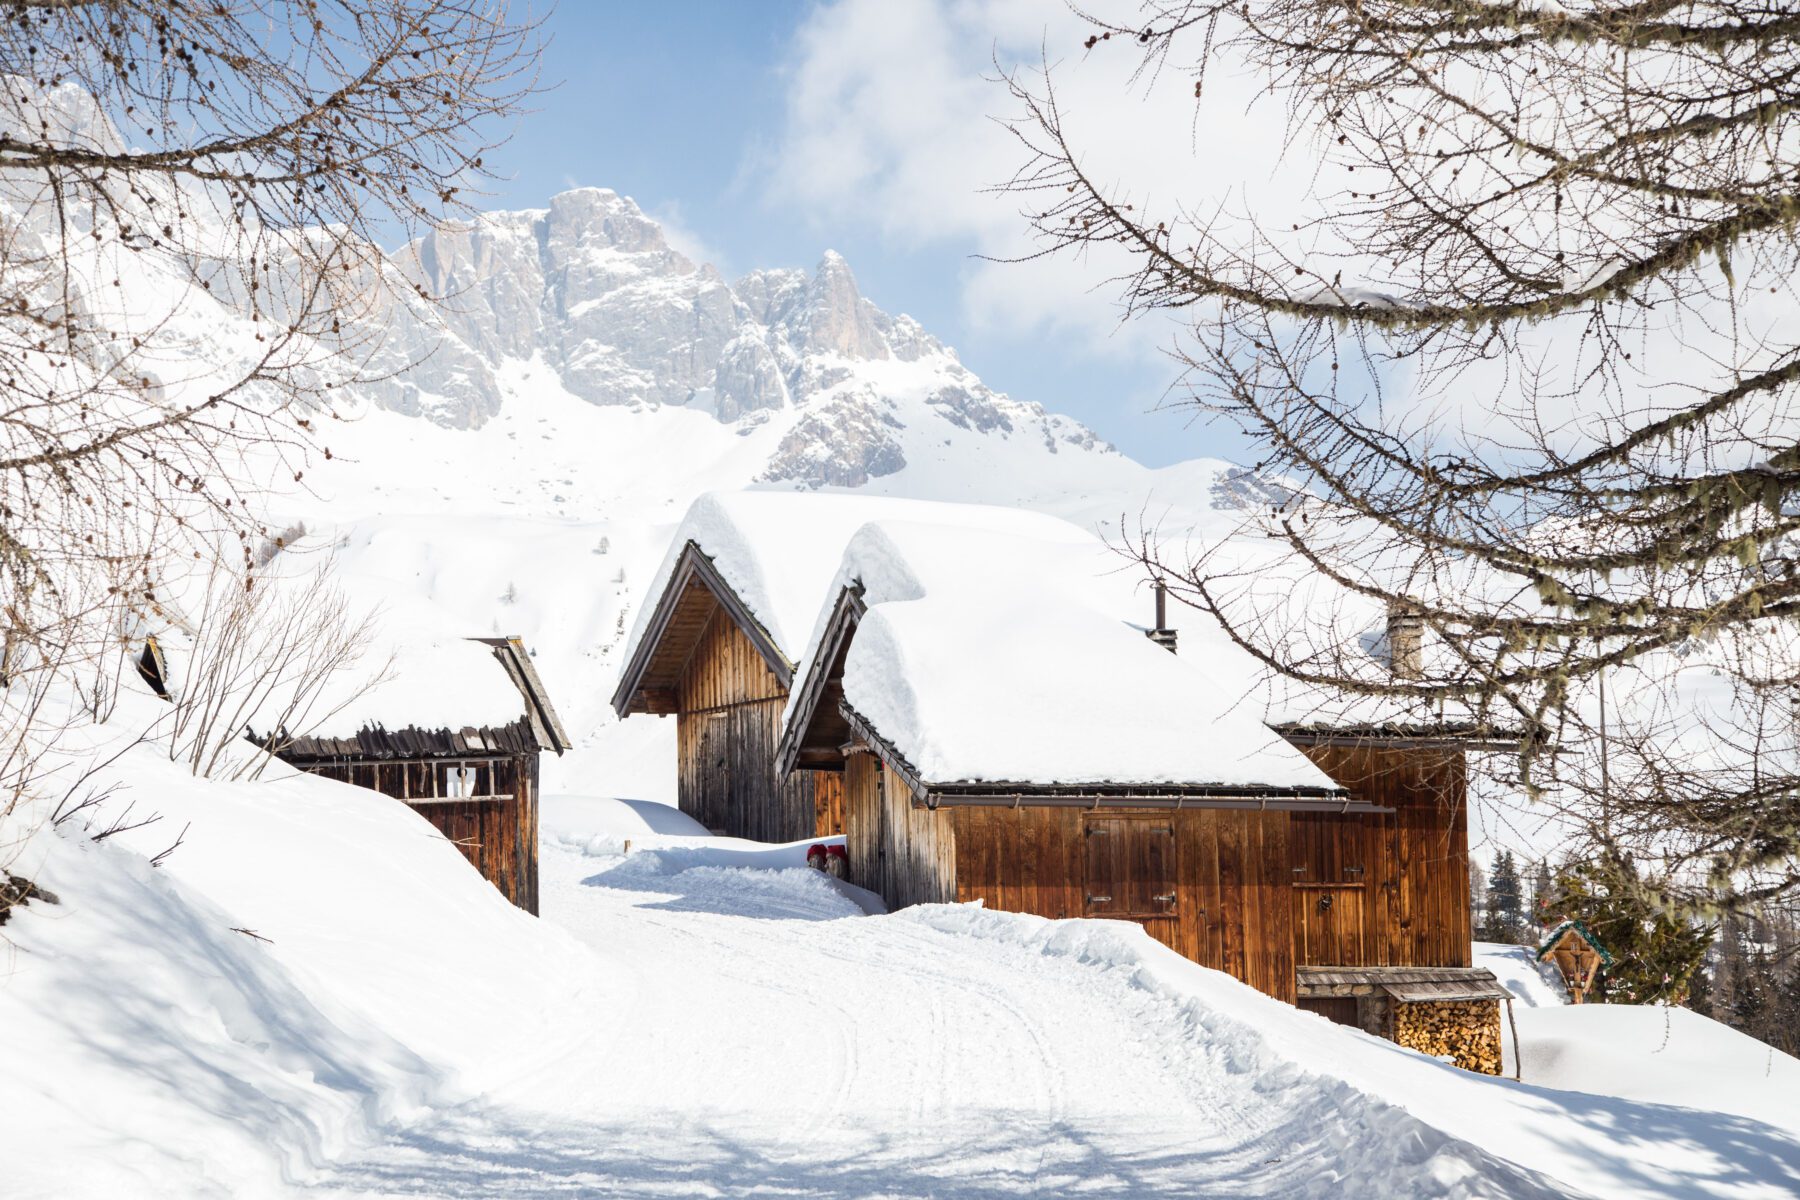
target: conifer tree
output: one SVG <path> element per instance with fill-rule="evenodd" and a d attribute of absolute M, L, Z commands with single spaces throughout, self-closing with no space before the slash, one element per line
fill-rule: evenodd
<path fill-rule="evenodd" d="M 1691 979 L 1702 964 L 1714 939 L 1714 926 L 1689 920 L 1679 909 L 1652 906 L 1645 898 L 1655 893 L 1630 862 L 1598 862 L 1579 865 L 1562 874 L 1556 904 L 1564 915 L 1580 920 L 1613 957 L 1601 978 L 1602 995 L 1608 1002 L 1634 1004 L 1681 1003 L 1688 994 Z"/>
<path fill-rule="evenodd" d="M 1529 919 L 1531 924 L 1527 931 L 1534 936 L 1555 922 L 1555 915 L 1552 910 L 1556 888 L 1546 859 L 1539 859 L 1533 874 Z"/>
<path fill-rule="evenodd" d="M 1517 943 L 1524 931 L 1524 905 L 1520 879 L 1515 858 L 1509 850 L 1497 853 L 1488 884 L 1488 936 L 1490 940 L 1505 943 Z"/>

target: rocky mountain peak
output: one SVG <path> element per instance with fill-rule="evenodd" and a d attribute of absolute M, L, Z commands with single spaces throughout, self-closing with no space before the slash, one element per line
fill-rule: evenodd
<path fill-rule="evenodd" d="M 546 219 L 547 230 L 561 245 L 565 252 L 601 247 L 629 254 L 671 254 L 692 270 L 692 264 L 669 247 L 660 225 L 645 215 L 633 200 L 606 188 L 585 187 L 560 193 L 551 199 Z"/>
<path fill-rule="evenodd" d="M 826 250 L 808 286 L 804 336 L 806 347 L 815 352 L 836 354 L 849 359 L 870 360 L 890 357 L 890 350 L 877 325 L 880 310 L 862 297 L 847 261 L 835 251 Z"/>
<path fill-rule="evenodd" d="M 765 479 L 851 487 L 907 466 L 907 442 L 917 436 L 945 446 L 946 434 L 1009 438 L 1031 429 L 1051 454 L 1062 444 L 1106 450 L 1089 430 L 990 391 L 912 319 L 885 314 L 863 295 L 844 256 L 827 250 L 815 270 L 755 270 L 729 285 L 711 265 L 696 264 L 671 247 L 659 225 L 629 198 L 605 188 L 584 188 L 558 194 L 542 209 L 488 214 L 473 224 L 434 231 L 402 256 L 429 291 L 449 299 L 442 309 L 413 308 L 393 314 L 392 359 L 417 365 L 371 395 L 377 404 L 458 428 L 478 428 L 506 403 L 497 375 L 508 360 L 535 361 L 552 370 L 566 391 L 597 405 L 699 407 L 747 432 L 785 412 L 786 432 L 770 459 Z"/>

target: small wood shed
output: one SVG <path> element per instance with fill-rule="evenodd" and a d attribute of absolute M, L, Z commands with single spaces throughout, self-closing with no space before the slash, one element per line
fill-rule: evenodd
<path fill-rule="evenodd" d="M 679 808 L 715 833 L 780 843 L 843 832 L 841 780 L 834 772 L 798 771 L 784 778 L 775 771 L 774 753 L 795 665 L 770 631 L 695 540 L 685 541 L 616 688 L 611 704 L 622 718 L 634 714 L 675 715 L 677 722 Z"/>
<path fill-rule="evenodd" d="M 509 689 L 519 700 L 517 719 L 454 728 L 432 724 L 390 728 L 383 722 L 365 721 L 358 731 L 341 736 L 318 733 L 276 740 L 278 758 L 308 772 L 367 788 L 404 802 L 444 834 L 509 901 L 534 915 L 538 913 L 539 755 L 546 749 L 559 755 L 572 747 L 523 643 L 517 638 L 474 638 L 466 641 L 486 647 L 496 664 L 490 676 L 455 681 L 458 688 Z M 497 698 L 481 707 L 489 712 L 505 701 Z"/>

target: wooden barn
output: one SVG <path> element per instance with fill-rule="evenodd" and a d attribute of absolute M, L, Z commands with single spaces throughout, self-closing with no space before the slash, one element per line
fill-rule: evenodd
<path fill-rule="evenodd" d="M 535 915 L 538 911 L 539 754 L 546 749 L 560 755 L 571 746 L 525 647 L 518 638 L 477 638 L 436 645 L 420 657 L 411 689 L 378 688 L 372 702 L 382 710 L 379 720 L 358 703 L 338 716 L 357 730 L 338 736 L 318 732 L 288 739 L 277 757 L 303 770 L 379 792 L 402 801 L 442 832 L 513 904 Z M 465 720 L 448 716 L 460 710 Z"/>
<path fill-rule="evenodd" d="M 842 833 L 842 779 L 834 772 L 797 771 L 783 778 L 774 770 L 774 752 L 794 670 L 793 660 L 696 541 L 685 541 L 612 700 L 620 717 L 643 712 L 677 717 L 679 808 L 716 833 L 774 843 Z"/>
<path fill-rule="evenodd" d="M 1447 726 L 1268 726 L 1243 698 L 1253 687 L 1229 672 L 1243 656 L 1216 636 L 1189 658 L 1172 656 L 1173 633 L 1129 624 L 1129 608 L 1148 604 L 1117 585 L 1116 566 L 1085 533 L 1021 521 L 1020 535 L 972 537 L 965 528 L 889 528 L 847 555 L 830 611 L 822 619 L 779 751 L 783 769 L 843 771 L 848 878 L 896 905 L 968 901 L 1056 918 L 1130 919 L 1177 952 L 1287 1001 L 1489 1073 L 1500 1070 L 1499 1001 L 1505 994 L 1488 972 L 1472 968 L 1465 811 L 1467 733 Z"/>
<path fill-rule="evenodd" d="M 621 719 L 638 713 L 676 717 L 678 794 L 680 809 L 716 833 L 772 842 L 786 842 L 844 833 L 841 771 L 776 771 L 776 750 L 796 666 L 839 564 L 845 544 L 863 524 L 878 518 L 925 517 L 942 507 L 928 503 L 867 497 L 754 492 L 703 495 L 686 514 L 627 644 L 626 660 L 611 702 Z"/>

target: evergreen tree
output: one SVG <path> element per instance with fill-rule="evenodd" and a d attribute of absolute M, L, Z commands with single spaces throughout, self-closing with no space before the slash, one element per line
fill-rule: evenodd
<path fill-rule="evenodd" d="M 1545 929 L 1555 924 L 1557 917 L 1553 910 L 1556 889 L 1547 861 L 1541 858 L 1537 863 L 1533 876 L 1529 917 L 1531 924 L 1529 931 L 1535 936 Z"/>
<path fill-rule="evenodd" d="M 1743 942 L 1741 924 L 1738 918 L 1728 916 L 1721 924 L 1715 952 L 1716 963 L 1712 1001 L 1714 1018 L 1730 1026 L 1741 979 L 1745 970 L 1746 951 Z"/>
<path fill-rule="evenodd" d="M 1614 958 L 1601 978 L 1602 994 L 1609 1002 L 1634 1004 L 1679 1003 L 1687 996 L 1691 979 L 1703 963 L 1715 935 L 1712 925 L 1695 925 L 1676 912 L 1655 902 L 1656 889 L 1644 883 L 1632 863 L 1585 863 L 1563 873 L 1556 903 L 1564 915 L 1581 920 Z"/>
<path fill-rule="evenodd" d="M 1488 909 L 1487 936 L 1489 940 L 1504 943 L 1518 943 L 1524 930 L 1524 906 L 1521 883 L 1514 856 L 1510 851 L 1502 850 L 1496 857 L 1488 883 Z"/>
<path fill-rule="evenodd" d="M 1800 1058 L 1800 960 L 1790 959 L 1779 994 L 1775 1026 L 1778 1034 L 1775 1044 L 1786 1053 Z"/>
<path fill-rule="evenodd" d="M 1778 1001 L 1778 986 L 1775 972 L 1765 949 L 1758 944 L 1745 962 L 1731 1013 L 1731 1024 L 1748 1035 L 1773 1044 L 1777 1035 Z"/>
<path fill-rule="evenodd" d="M 1711 974 L 1703 965 L 1694 971 L 1689 980 L 1687 997 L 1682 1003 L 1684 1007 L 1700 1015 L 1715 1019 L 1713 979 Z"/>
<path fill-rule="evenodd" d="M 1486 873 L 1478 862 L 1471 858 L 1469 865 L 1471 924 L 1478 938 L 1485 940 L 1488 919 L 1487 880 Z"/>

